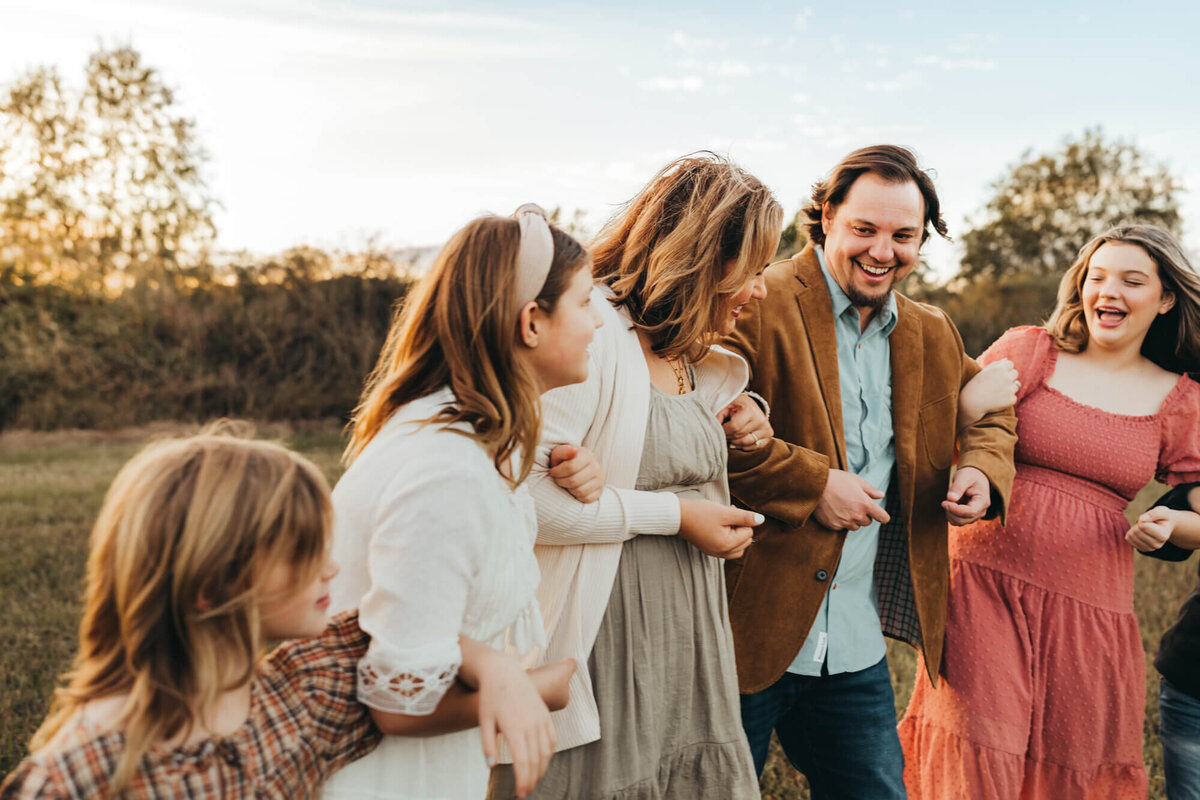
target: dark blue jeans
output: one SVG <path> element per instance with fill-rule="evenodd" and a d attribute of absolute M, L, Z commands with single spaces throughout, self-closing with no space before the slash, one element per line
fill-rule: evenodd
<path fill-rule="evenodd" d="M 783 749 L 792 765 L 807 777 L 814 800 L 829 799 L 893 800 L 907 797 L 903 782 L 904 759 L 897 734 L 894 698 L 886 658 L 874 666 L 858 672 L 812 677 L 786 673 L 779 681 L 761 692 L 741 696 L 741 715 L 756 768 L 760 777 L 766 761 L 772 729 L 776 732 Z"/>
<path fill-rule="evenodd" d="M 1160 716 L 1160 731 L 1163 747 L 1166 788 L 1168 800 L 1200 800 L 1200 701 L 1181 691 L 1164 679 L 1161 679 L 1159 696 Z"/>

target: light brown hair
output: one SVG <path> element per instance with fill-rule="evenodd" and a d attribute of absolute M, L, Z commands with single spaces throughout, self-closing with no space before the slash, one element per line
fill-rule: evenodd
<path fill-rule="evenodd" d="M 700 153 L 676 160 L 665 167 L 608 221 L 592 245 L 595 277 L 613 290 L 615 304 L 626 308 L 636 326 L 650 337 L 655 353 L 668 358 L 685 356 L 694 361 L 702 359 L 724 313 L 719 298 L 734 294 L 772 258 L 778 246 L 782 224 L 782 208 L 769 190 L 756 178 L 716 153 Z M 736 260 L 735 267 L 725 274 L 729 262 Z"/>
<path fill-rule="evenodd" d="M 1075 261 L 1063 276 L 1059 284 L 1057 305 L 1045 326 L 1059 350 L 1076 354 L 1086 349 L 1089 336 L 1083 309 L 1082 292 L 1092 257 L 1101 246 L 1109 243 L 1137 245 L 1155 262 L 1164 293 L 1171 293 L 1175 298 L 1175 305 L 1152 322 L 1141 349 L 1142 354 L 1163 368 L 1179 373 L 1200 371 L 1200 278 L 1176 240 L 1166 230 L 1150 225 L 1118 225 L 1089 241 L 1080 251 Z"/>
<path fill-rule="evenodd" d="M 806 225 L 809 240 L 818 245 L 825 245 L 825 235 L 822 224 L 823 207 L 827 202 L 834 212 L 845 200 L 852 186 L 862 174 L 871 173 L 890 183 L 914 182 L 923 197 L 924 219 L 921 241 L 922 245 L 929 236 L 931 227 L 944 238 L 949 239 L 946 224 L 940 212 L 940 202 L 931 177 L 925 170 L 921 169 L 913 152 L 907 148 L 895 145 L 876 145 L 859 149 L 845 156 L 825 179 L 814 184 L 809 202 L 802 210 L 808 221 Z"/>
<path fill-rule="evenodd" d="M 472 432 L 467 435 L 486 449 L 498 471 L 513 484 L 523 481 L 532 467 L 540 434 L 540 404 L 538 382 L 517 356 L 518 322 L 515 310 L 515 268 L 520 239 L 519 223 L 510 218 L 484 217 L 472 221 L 453 235 L 436 259 L 429 273 L 419 282 L 395 316 L 375 368 L 369 376 L 351 423 L 354 429 L 344 459 L 352 462 L 400 407 L 448 385 L 456 397 L 455 405 L 428 422 L 469 424 Z M 542 310 L 551 314 L 576 271 L 587 264 L 588 252 L 571 236 L 551 225 L 554 253 L 550 271 L 536 301 Z M 505 466 L 519 447 L 522 461 L 516 475 L 508 475 Z"/>
<path fill-rule="evenodd" d="M 114 798 L 133 780 L 143 755 L 151 745 L 190 733 L 221 693 L 251 680 L 261 651 L 259 610 L 262 578 L 276 564 L 293 568 L 293 586 L 308 586 L 326 561 L 333 512 L 325 479 L 310 462 L 280 446 L 216 433 L 149 445 L 121 469 L 109 489 L 91 534 L 84 614 L 79 630 L 79 647 L 66 687 L 55 691 L 49 715 L 32 738 L 31 751 L 40 750 L 87 702 L 115 695 L 128 695 L 116 726 L 124 734 L 125 746 L 109 787 Z M 229 679 L 230 664 L 243 668 Z"/>

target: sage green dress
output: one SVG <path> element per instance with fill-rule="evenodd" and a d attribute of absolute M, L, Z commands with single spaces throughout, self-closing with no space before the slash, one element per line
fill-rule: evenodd
<path fill-rule="evenodd" d="M 758 783 L 740 720 L 734 656 L 730 648 L 722 562 L 701 552 L 679 536 L 642 535 L 625 542 L 610 599 L 588 662 L 599 712 L 601 740 L 557 753 L 531 798 L 581 800 L 657 800 L 661 798 L 759 798 Z M 636 489 L 700 497 L 695 487 L 725 477 L 726 441 L 721 426 L 695 393 L 671 396 L 652 386 L 645 443 Z M 493 769 L 488 797 L 498 800 L 514 797 L 512 768 L 507 765 Z"/>

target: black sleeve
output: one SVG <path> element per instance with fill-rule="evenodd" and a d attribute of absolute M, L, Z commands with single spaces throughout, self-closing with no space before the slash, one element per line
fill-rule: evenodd
<path fill-rule="evenodd" d="M 1162 506 L 1175 510 L 1193 510 L 1188 500 L 1188 494 L 1190 490 L 1197 487 L 1200 483 L 1195 482 L 1177 485 L 1158 499 L 1151 507 Z M 1194 551 L 1180 547 L 1168 541 L 1157 550 L 1142 554 L 1163 561 L 1179 562 L 1187 560 Z"/>

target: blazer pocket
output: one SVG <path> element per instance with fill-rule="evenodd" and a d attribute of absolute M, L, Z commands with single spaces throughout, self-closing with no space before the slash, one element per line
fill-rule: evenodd
<path fill-rule="evenodd" d="M 954 456 L 957 416 L 957 396 L 953 393 L 922 406 L 919 413 L 921 432 L 928 461 L 936 469 L 941 470 L 950 468 Z"/>

